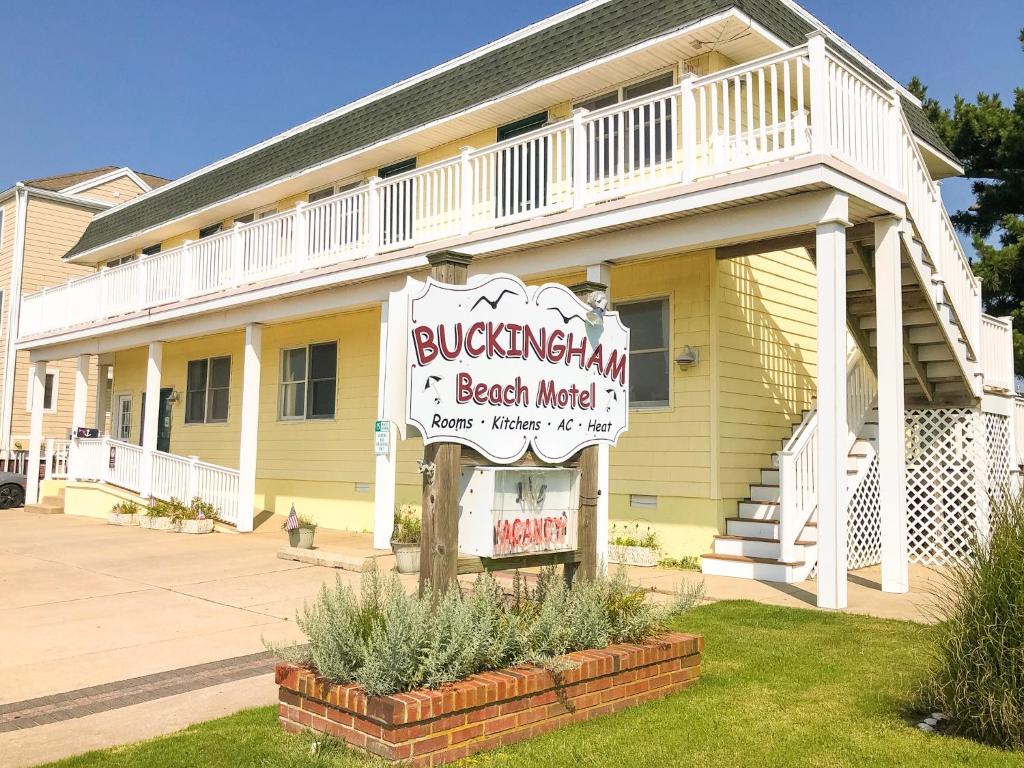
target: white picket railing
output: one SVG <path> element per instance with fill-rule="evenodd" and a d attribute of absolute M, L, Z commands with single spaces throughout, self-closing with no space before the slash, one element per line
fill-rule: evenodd
<path fill-rule="evenodd" d="M 981 351 L 980 360 L 985 386 L 1014 392 L 1014 365 L 1012 317 L 996 318 L 983 313 L 981 320 Z"/>
<path fill-rule="evenodd" d="M 579 110 L 569 118 L 519 136 L 386 179 L 371 179 L 367 184 L 313 204 L 305 204 L 121 266 L 22 297 L 21 336 L 30 336 L 111 318 L 278 277 L 457 236 L 660 187 L 739 171 L 813 152 L 833 155 L 906 194 L 913 221 L 942 278 L 936 283 L 962 326 L 970 349 L 976 352 L 980 326 L 980 290 L 894 95 L 879 88 L 853 64 L 815 37 L 810 43 L 699 78 L 686 76 L 679 85 L 591 112 Z"/>
<path fill-rule="evenodd" d="M 47 457 L 47 478 L 107 483 L 141 495 L 166 500 L 177 498 L 187 502 L 197 496 L 215 507 L 223 521 L 238 525 L 238 470 L 199 461 L 196 457 L 187 458 L 159 451 L 148 452 L 140 446 L 107 437 L 47 442 Z M 64 460 L 56 460 L 59 455 L 65 456 Z"/>
<path fill-rule="evenodd" d="M 780 543 L 780 561 L 793 563 L 796 559 L 796 543 L 802 531 L 817 509 L 818 497 L 818 452 L 817 407 L 808 412 L 779 455 L 779 475 L 780 497 L 778 530 Z M 877 382 L 866 358 L 858 349 L 849 354 L 847 370 L 847 419 L 849 432 L 845 447 L 846 453 L 851 448 L 873 408 L 877 392 Z"/>

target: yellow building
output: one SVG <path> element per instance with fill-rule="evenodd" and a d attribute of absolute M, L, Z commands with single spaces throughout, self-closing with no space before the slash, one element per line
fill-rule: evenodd
<path fill-rule="evenodd" d="M 112 166 L 21 181 L 0 194 L 0 326 L 0 357 L 3 361 L 0 407 L 0 461 L 23 472 L 28 447 L 30 414 L 28 353 L 7 342 L 18 334 L 21 295 L 94 273 L 96 268 L 63 260 L 63 255 L 78 241 L 93 216 L 165 183 L 165 179 Z M 50 360 L 44 384 L 43 439 L 66 439 L 71 428 L 77 370 L 75 360 Z M 104 428 L 106 411 L 105 393 L 108 369 L 99 370 L 95 359 L 81 372 L 89 384 L 78 426 Z M 9 505 L 0 488 L 0 505 Z M 97 376 L 105 385 L 97 388 Z"/>
<path fill-rule="evenodd" d="M 938 519 L 940 499 L 907 493 L 908 481 L 949 472 L 922 457 L 958 423 L 982 430 L 1002 457 L 987 476 L 996 479 L 1013 465 L 1010 326 L 981 312 L 980 290 L 946 216 L 934 181 L 963 170 L 931 129 L 914 96 L 793 2 L 705 4 L 607 0 L 581 5 L 281 134 L 96 216 L 64 259 L 100 270 L 98 276 L 23 298 L 20 345 L 35 362 L 35 387 L 50 360 L 76 356 L 113 363 L 112 422 L 107 439 L 77 442 L 68 471 L 68 513 L 105 514 L 94 481 L 151 497 L 204 495 L 243 532 L 294 507 L 324 527 L 372 531 L 386 546 L 394 504 L 419 501 L 421 443 L 409 438 L 383 458 L 374 454 L 374 421 L 380 417 L 388 293 L 426 272 L 428 254 L 447 248 L 473 257 L 470 274 L 510 272 L 529 282 L 601 283 L 632 334 L 630 429 L 607 454 L 606 512 L 612 523 L 652 525 L 668 556 L 703 555 L 707 572 L 788 581 L 802 579 L 817 565 L 823 605 L 843 604 L 847 565 L 882 561 L 885 589 L 905 589 L 907 557 L 923 557 L 918 529 Z M 956 525 L 973 526 L 981 496 L 964 497 Z M 57 303 L 75 308 L 63 317 L 51 311 Z"/>

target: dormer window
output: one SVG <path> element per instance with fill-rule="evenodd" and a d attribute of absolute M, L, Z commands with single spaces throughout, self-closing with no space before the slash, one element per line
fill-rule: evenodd
<path fill-rule="evenodd" d="M 223 227 L 222 223 L 218 222 L 219 223 L 212 224 L 199 230 L 199 239 L 209 237 L 221 231 Z"/>

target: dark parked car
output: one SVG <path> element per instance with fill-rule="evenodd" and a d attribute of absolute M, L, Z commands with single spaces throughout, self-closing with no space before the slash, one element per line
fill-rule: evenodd
<path fill-rule="evenodd" d="M 24 504 L 26 479 L 25 475 L 9 472 L 0 472 L 0 509 L 7 509 L 15 507 L 19 507 Z"/>

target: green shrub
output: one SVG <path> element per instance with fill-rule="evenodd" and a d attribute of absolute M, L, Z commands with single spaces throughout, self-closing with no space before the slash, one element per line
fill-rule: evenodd
<path fill-rule="evenodd" d="M 199 520 L 208 519 L 216 522 L 220 519 L 218 511 L 213 505 L 196 496 L 191 501 L 187 506 L 173 498 L 170 516 L 173 522 L 178 523 L 188 520 Z"/>
<path fill-rule="evenodd" d="M 308 638 L 308 646 L 269 647 L 284 658 L 313 667 L 323 677 L 337 683 L 358 683 L 372 696 L 425 687 L 436 687 L 482 671 L 529 662 L 558 670 L 557 656 L 576 650 L 603 647 L 614 642 L 639 642 L 657 633 L 667 618 L 691 608 L 702 594 L 698 587 L 680 595 L 666 607 L 647 603 L 643 593 L 629 584 L 624 571 L 588 582 L 579 579 L 569 588 L 553 568 L 544 570 L 533 590 L 516 574 L 511 596 L 506 596 L 489 573 L 479 576 L 466 596 L 455 586 L 434 601 L 407 593 L 393 573 L 383 576 L 374 569 L 364 574 L 359 597 L 338 578 L 333 588 L 324 585 L 316 601 L 299 614 L 296 621 Z"/>
<path fill-rule="evenodd" d="M 123 500 L 114 504 L 111 510 L 112 514 L 129 515 L 139 514 L 140 507 L 137 503 L 131 500 Z"/>
<path fill-rule="evenodd" d="M 413 505 L 406 504 L 396 508 L 392 540 L 398 543 L 415 544 L 420 542 L 422 531 L 422 522 L 418 508 Z"/>
<path fill-rule="evenodd" d="M 610 544 L 617 546 L 634 547 L 640 547 L 652 549 L 659 549 L 659 544 L 657 532 L 649 526 L 642 530 L 639 522 L 632 525 L 626 525 L 621 528 L 616 524 L 612 525 L 609 538 Z"/>
<path fill-rule="evenodd" d="M 989 537 L 974 542 L 967 564 L 950 566 L 946 570 L 937 610 L 944 620 L 939 626 L 933 668 L 921 691 L 920 700 L 921 709 L 942 711 L 948 719 L 942 725 L 954 733 L 1005 748 L 1024 749 L 1024 497 L 1007 495 L 1002 499 L 993 499 Z"/>
<path fill-rule="evenodd" d="M 700 571 L 702 567 L 700 556 L 689 555 L 680 558 L 664 557 L 658 561 L 658 567 L 671 569 Z"/>
<path fill-rule="evenodd" d="M 187 512 L 187 506 L 179 499 L 172 497 L 169 501 L 153 498 L 149 506 L 144 513 L 147 517 L 166 517 L 174 519 L 182 519 L 181 516 Z"/>
<path fill-rule="evenodd" d="M 299 524 L 299 528 L 311 528 L 315 529 L 317 525 L 313 519 L 304 515 L 298 514 L 296 516 Z M 287 531 L 288 527 L 287 517 L 281 524 L 280 529 Z"/>

